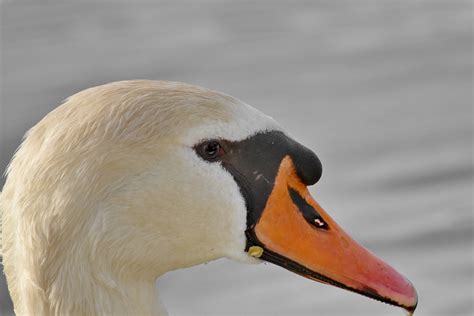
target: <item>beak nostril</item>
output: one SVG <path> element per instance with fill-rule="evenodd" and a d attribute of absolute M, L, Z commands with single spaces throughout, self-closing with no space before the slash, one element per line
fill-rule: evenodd
<path fill-rule="evenodd" d="M 316 228 L 321 229 L 328 230 L 329 228 L 328 224 L 324 220 L 318 212 L 310 205 L 305 201 L 297 191 L 290 187 L 288 187 L 289 194 L 293 202 L 298 208 L 307 222 Z"/>

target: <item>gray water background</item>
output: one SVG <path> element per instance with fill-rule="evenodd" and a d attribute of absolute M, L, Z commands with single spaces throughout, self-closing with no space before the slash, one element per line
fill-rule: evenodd
<path fill-rule="evenodd" d="M 473 212 L 472 189 L 473 21 L 471 1 L 379 1 L 371 0 L 349 1 L 270 1 L 100 2 L 10 1 L 1 3 L 1 57 L 0 170 L 4 169 L 25 132 L 69 95 L 88 87 L 116 80 L 140 78 L 174 80 L 202 85 L 234 95 L 277 119 L 292 135 L 317 153 L 323 162 L 324 177 L 311 191 L 316 198 L 343 227 L 371 250 L 393 265 L 413 282 L 419 292 L 419 307 L 415 315 L 473 315 Z M 401 310 L 345 291 L 307 280 L 273 265 L 242 265 L 224 259 L 204 265 L 166 274 L 158 283 L 162 298 L 171 315 L 404 315 Z M 8 314 L 11 307 L 4 284 L 0 286 L 2 316 Z"/>

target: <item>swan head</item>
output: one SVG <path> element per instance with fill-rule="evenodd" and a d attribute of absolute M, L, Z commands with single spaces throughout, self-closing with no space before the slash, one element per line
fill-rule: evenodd
<path fill-rule="evenodd" d="M 354 241 L 342 230 L 310 195 L 307 187 L 316 183 L 321 176 L 321 163 L 314 153 L 291 138 L 274 120 L 239 100 L 224 94 L 198 87 L 174 82 L 140 81 L 123 81 L 88 89 L 71 97 L 31 129 L 9 167 L 7 183 L 2 194 L 4 212 L 3 245 L 5 268 L 9 283 L 18 283 L 25 273 L 40 286 L 60 296 L 64 286 L 55 286 L 55 280 L 68 277 L 63 268 L 75 260 L 84 264 L 80 267 L 102 283 L 113 283 L 114 276 L 124 279 L 144 279 L 155 278 L 168 271 L 225 257 L 244 262 L 269 261 L 308 278 L 343 288 L 413 311 L 417 303 L 416 292 L 408 280 Z M 18 266 L 18 258 L 29 252 L 36 254 Z M 19 293 L 22 289 L 19 285 L 11 291 Z"/>

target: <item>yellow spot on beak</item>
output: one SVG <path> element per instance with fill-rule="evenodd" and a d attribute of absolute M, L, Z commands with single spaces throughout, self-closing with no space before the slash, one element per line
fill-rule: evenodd
<path fill-rule="evenodd" d="M 248 254 L 253 257 L 260 258 L 263 253 L 263 248 L 258 246 L 251 246 L 248 251 Z"/>

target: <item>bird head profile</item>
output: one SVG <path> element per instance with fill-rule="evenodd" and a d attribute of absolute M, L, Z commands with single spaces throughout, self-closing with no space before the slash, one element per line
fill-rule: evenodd
<path fill-rule="evenodd" d="M 78 315 L 125 314 L 156 315 L 166 313 L 157 299 L 155 280 L 166 272 L 224 258 L 250 263 L 267 261 L 310 279 L 354 292 L 413 312 L 417 304 L 417 294 L 411 283 L 394 269 L 351 238 L 310 195 L 308 187 L 317 183 L 322 174 L 322 164 L 316 154 L 295 140 L 271 118 L 243 102 L 226 94 L 178 82 L 134 80 L 116 82 L 84 90 L 72 96 L 45 117 L 29 131 L 8 167 L 6 183 L 0 196 L 2 215 L 2 250 L 5 272 L 16 313 L 20 315 Z"/>

